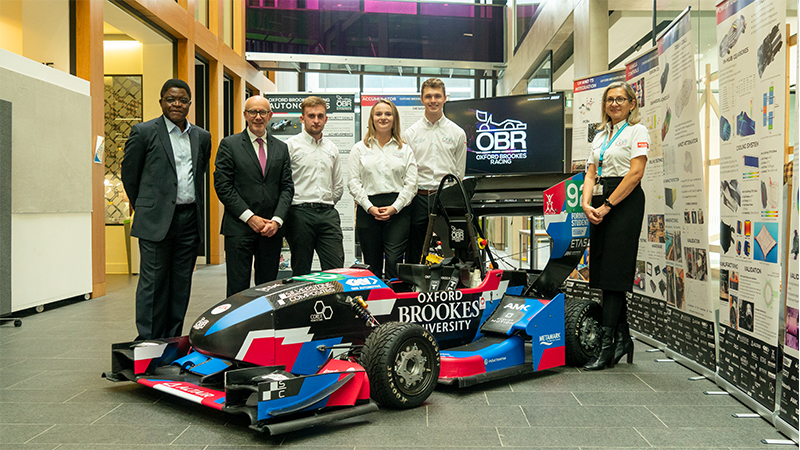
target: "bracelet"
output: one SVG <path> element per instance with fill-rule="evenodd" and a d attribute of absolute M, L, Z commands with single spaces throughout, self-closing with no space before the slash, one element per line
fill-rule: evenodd
<path fill-rule="evenodd" d="M 614 205 L 610 202 L 608 198 L 607 197 L 604 201 L 604 204 L 610 208 L 612 208 Z"/>

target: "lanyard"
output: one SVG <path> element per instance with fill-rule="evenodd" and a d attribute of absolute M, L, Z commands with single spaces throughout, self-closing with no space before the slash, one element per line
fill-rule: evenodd
<path fill-rule="evenodd" d="M 621 133 L 628 125 L 627 120 L 619 129 L 615 135 L 609 139 L 607 139 L 605 143 L 601 146 L 601 150 L 599 158 L 598 171 L 597 176 L 600 177 L 602 172 L 602 168 L 604 156 L 605 151 L 606 151 Z"/>

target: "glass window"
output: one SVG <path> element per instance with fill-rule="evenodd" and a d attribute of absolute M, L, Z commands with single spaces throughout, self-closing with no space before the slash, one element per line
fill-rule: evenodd
<path fill-rule="evenodd" d="M 330 92 L 341 93 L 359 93 L 359 75 L 324 73 L 306 73 L 306 88 L 309 92 L 320 93 Z"/>
<path fill-rule="evenodd" d="M 474 79 L 454 78 L 447 79 L 443 79 L 445 84 L 449 99 L 471 99 L 475 97 L 474 88 L 475 83 Z"/>
<path fill-rule="evenodd" d="M 551 67 L 552 55 L 552 51 L 544 61 L 534 72 L 528 82 L 527 93 L 544 93 L 551 92 L 552 88 L 552 71 Z"/>
<path fill-rule="evenodd" d="M 208 2 L 206 1 L 199 0 L 195 2 L 195 9 L 194 16 L 195 14 L 195 19 L 206 27 L 208 27 Z"/>
<path fill-rule="evenodd" d="M 363 80 L 363 87 L 362 92 L 366 94 L 393 93 L 393 94 L 408 93 L 418 93 L 417 81 L 417 77 L 407 77 L 396 75 L 364 75 Z"/>
<path fill-rule="evenodd" d="M 514 12 L 515 22 L 515 38 L 514 45 L 516 46 L 521 40 L 533 23 L 535 18 L 535 15 L 542 1 L 538 0 L 517 0 Z"/>
<path fill-rule="evenodd" d="M 420 76 L 378 75 L 363 74 L 363 86 L 361 86 L 358 74 L 323 73 L 316 72 L 305 72 L 305 89 L 309 92 L 361 93 L 368 94 L 417 94 L 420 85 L 427 79 L 433 77 L 441 78 L 444 82 L 450 99 L 466 99 L 475 98 L 475 78 L 450 78 L 439 73 L 433 73 Z M 287 83 L 281 85 L 281 79 L 291 72 L 278 72 L 278 91 L 290 91 L 295 89 Z M 317 64 L 309 64 L 311 70 L 319 68 Z M 412 68 L 404 68 L 404 72 L 417 72 Z M 489 89 L 491 93 L 492 79 L 487 79 Z M 373 66 L 373 70 L 379 69 L 386 70 L 383 66 Z"/>
<path fill-rule="evenodd" d="M 223 40 L 225 44 L 229 47 L 233 48 L 233 0 L 224 0 L 223 5 Z M 202 1 L 199 3 L 203 3 Z"/>

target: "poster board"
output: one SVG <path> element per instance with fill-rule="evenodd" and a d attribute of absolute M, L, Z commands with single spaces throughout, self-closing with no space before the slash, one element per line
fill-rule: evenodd
<path fill-rule="evenodd" d="M 785 242 L 779 232 L 782 193 L 786 74 L 784 37 L 786 16 L 785 0 L 725 0 L 717 4 L 716 11 L 719 63 L 721 221 L 720 289 L 719 375 L 769 411 L 774 411 L 781 270 L 778 255 Z"/>

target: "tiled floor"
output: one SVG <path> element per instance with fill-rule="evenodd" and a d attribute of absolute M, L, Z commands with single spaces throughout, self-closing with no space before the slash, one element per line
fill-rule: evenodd
<path fill-rule="evenodd" d="M 383 410 L 332 425 L 271 437 L 249 430 L 247 421 L 169 396 L 132 383 L 110 383 L 99 375 L 110 368 L 110 344 L 132 339 L 136 335 L 133 319 L 136 277 L 109 276 L 107 296 L 53 308 L 27 316 L 21 329 L 8 324 L 0 326 L 0 450 L 16 449 L 57 450 L 99 449 L 132 450 L 180 449 L 193 450 L 273 447 L 354 449 L 523 448 L 535 449 L 660 448 L 767 449 L 761 438 L 785 439 L 763 419 L 734 419 L 731 414 L 750 411 L 730 396 L 706 396 L 704 390 L 719 390 L 710 380 L 687 381 L 694 373 L 676 363 L 655 363 L 661 353 L 644 353 L 650 347 L 637 342 L 634 364 L 594 373 L 567 367 L 461 389 L 439 387 L 423 406 L 407 411 Z M 225 266 L 201 267 L 195 274 L 188 323 L 223 298 L 225 290 Z"/>

